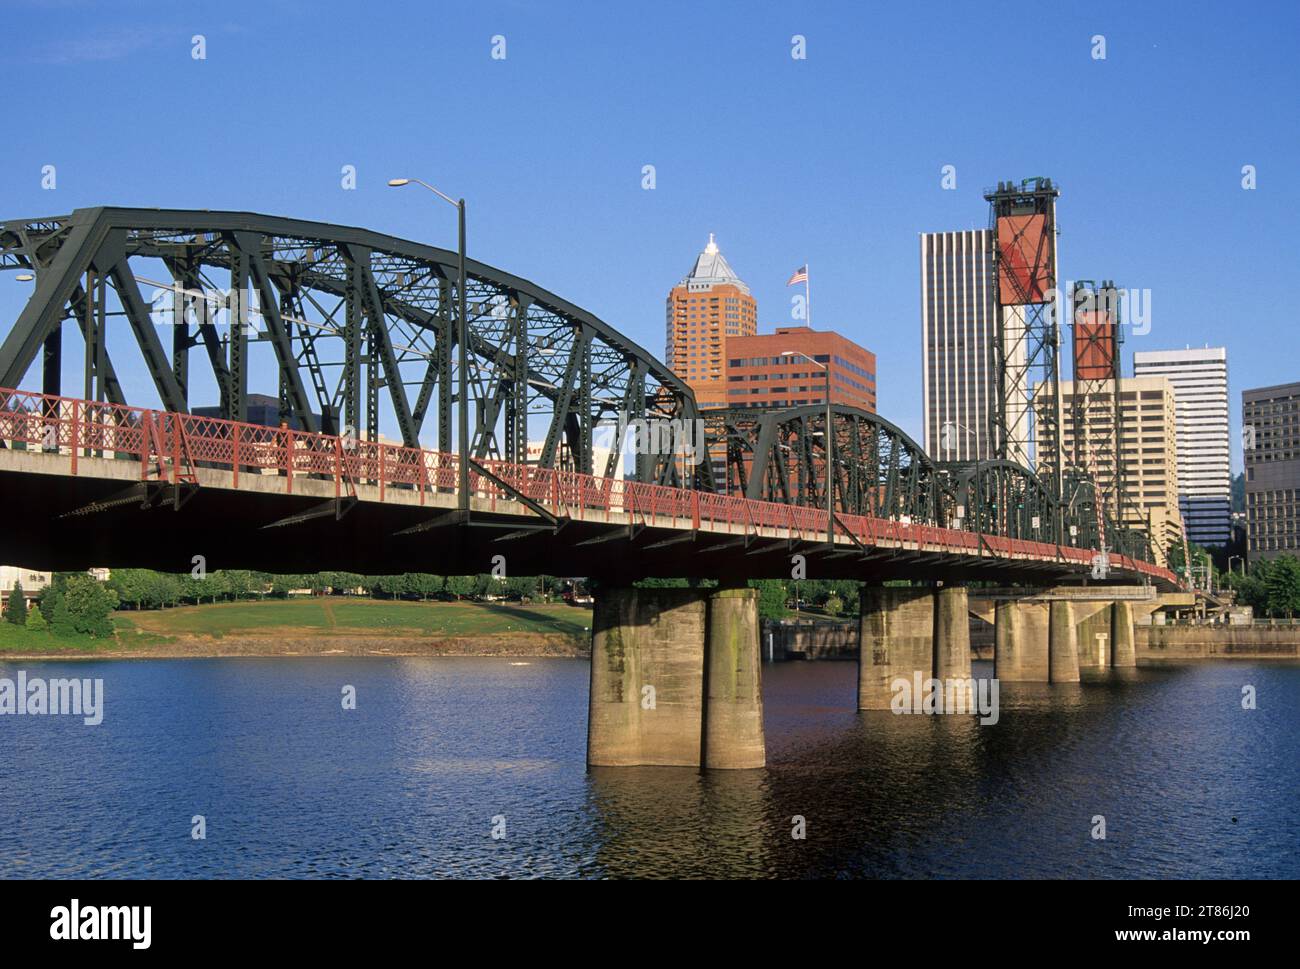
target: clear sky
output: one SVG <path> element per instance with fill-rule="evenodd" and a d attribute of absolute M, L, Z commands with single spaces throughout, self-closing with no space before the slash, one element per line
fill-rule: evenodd
<path fill-rule="evenodd" d="M 879 411 L 921 439 L 918 232 L 986 225 L 982 189 L 999 180 L 1048 175 L 1059 184 L 1061 278 L 1108 278 L 1151 292 L 1151 332 L 1127 339 L 1126 351 L 1226 344 L 1235 416 L 1241 388 L 1300 379 L 1296 314 L 1289 300 L 1300 286 L 1295 216 L 1300 210 L 1300 4 L 1286 3 L 1069 3 L 651 2 L 310 3 L 302 0 L 184 3 L 11 0 L 0 5 L 0 53 L 10 78 L 0 153 L 0 219 L 55 214 L 97 204 L 248 210 L 363 226 L 452 247 L 455 214 L 426 193 L 386 188 L 389 176 L 416 175 L 468 200 L 470 255 L 552 289 L 662 355 L 665 298 L 714 231 L 726 258 L 756 293 L 762 329 L 790 320 L 788 275 L 810 263 L 814 326 L 839 330 L 879 355 Z M 0 276 L 0 316 L 8 326 L 29 288 Z M 957 190 L 941 189 L 942 166 L 956 166 Z M 357 189 L 341 188 L 342 166 L 357 166 Z M 791 58 L 792 35 L 806 36 L 806 60 Z M 44 165 L 57 166 L 57 189 L 41 188 Z M 1257 189 L 1242 189 L 1242 166 L 1256 166 Z M 206 60 L 191 58 L 193 35 L 206 36 Z M 642 166 L 655 165 L 657 188 L 642 189 Z M 506 59 L 491 58 L 493 35 L 506 37 Z M 121 359 L 119 373 L 139 380 L 139 362 Z M 1096 34 L 1105 36 L 1105 60 L 1093 59 Z"/>

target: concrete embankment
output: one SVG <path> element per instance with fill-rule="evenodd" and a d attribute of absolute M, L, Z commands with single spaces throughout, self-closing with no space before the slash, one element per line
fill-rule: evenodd
<path fill-rule="evenodd" d="M 129 636 L 88 649 L 54 649 L 22 653 L 0 652 L 0 661 L 60 659 L 154 659 L 228 657 L 408 656 L 465 656 L 576 657 L 589 655 L 590 639 L 559 634 L 511 633 L 498 635 L 429 637 L 391 635 L 298 637 L 235 635 L 218 637 L 198 636 L 174 637 L 165 642 L 135 646 Z"/>
<path fill-rule="evenodd" d="M 1300 626 L 1140 626 L 1134 626 L 1134 642 L 1138 664 L 1171 661 L 1210 659 L 1300 659 Z M 762 654 L 765 659 L 857 659 L 859 626 L 856 622 L 804 621 L 781 623 L 765 623 L 762 635 Z M 977 619 L 971 619 L 972 658 L 992 660 L 993 656 L 992 625 Z"/>
<path fill-rule="evenodd" d="M 1279 626 L 1167 625 L 1135 626 L 1135 640 L 1138 663 L 1206 659 L 1300 659 L 1300 626 Z"/>

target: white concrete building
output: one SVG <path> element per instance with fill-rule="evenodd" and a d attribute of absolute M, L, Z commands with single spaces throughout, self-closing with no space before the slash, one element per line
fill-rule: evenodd
<path fill-rule="evenodd" d="M 14 566 L 0 566 L 0 602 L 6 602 L 16 583 L 21 583 L 25 598 L 30 602 L 36 595 L 50 584 L 53 573 Z"/>
<path fill-rule="evenodd" d="M 1134 352 L 1134 371 L 1136 376 L 1164 376 L 1171 384 L 1175 395 L 1179 502 L 1189 542 L 1206 547 L 1224 546 L 1231 540 L 1231 489 L 1228 384 L 1226 348 L 1206 348 Z"/>

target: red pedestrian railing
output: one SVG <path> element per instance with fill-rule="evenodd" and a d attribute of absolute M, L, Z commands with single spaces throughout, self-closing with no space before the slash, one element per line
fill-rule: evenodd
<path fill-rule="evenodd" d="M 456 492 L 458 455 L 383 443 L 100 402 L 50 396 L 27 391 L 0 389 L 0 446 L 70 457 L 70 474 L 79 474 L 79 461 L 93 457 L 135 462 L 141 479 L 194 483 L 199 469 L 230 473 L 230 486 L 236 488 L 251 475 L 283 476 L 290 494 L 299 480 L 333 481 L 335 497 L 354 493 L 357 485 L 376 487 L 381 503 L 400 493 L 424 503 L 428 495 Z M 616 520 L 679 528 L 735 528 L 804 540 L 825 539 L 827 523 L 824 510 L 497 461 L 482 461 L 481 466 L 506 485 L 558 515 L 585 521 Z M 922 524 L 855 515 L 837 515 L 838 522 L 861 546 L 1066 563 L 1081 567 L 1091 566 L 1096 551 Z M 471 467 L 469 478 L 472 495 L 495 509 L 499 502 L 517 508 L 514 494 Z M 1111 567 L 1177 583 L 1173 573 L 1154 564 L 1111 554 Z"/>

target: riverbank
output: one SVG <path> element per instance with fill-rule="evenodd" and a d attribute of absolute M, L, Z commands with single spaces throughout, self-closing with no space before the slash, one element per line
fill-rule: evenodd
<path fill-rule="evenodd" d="M 591 611 L 560 604 L 377 601 L 344 597 L 315 597 L 311 599 L 252 601 L 114 614 L 115 635 L 109 640 L 76 635 L 59 637 L 0 623 L 0 660 L 68 659 L 341 656 L 586 656 L 590 647 Z"/>

